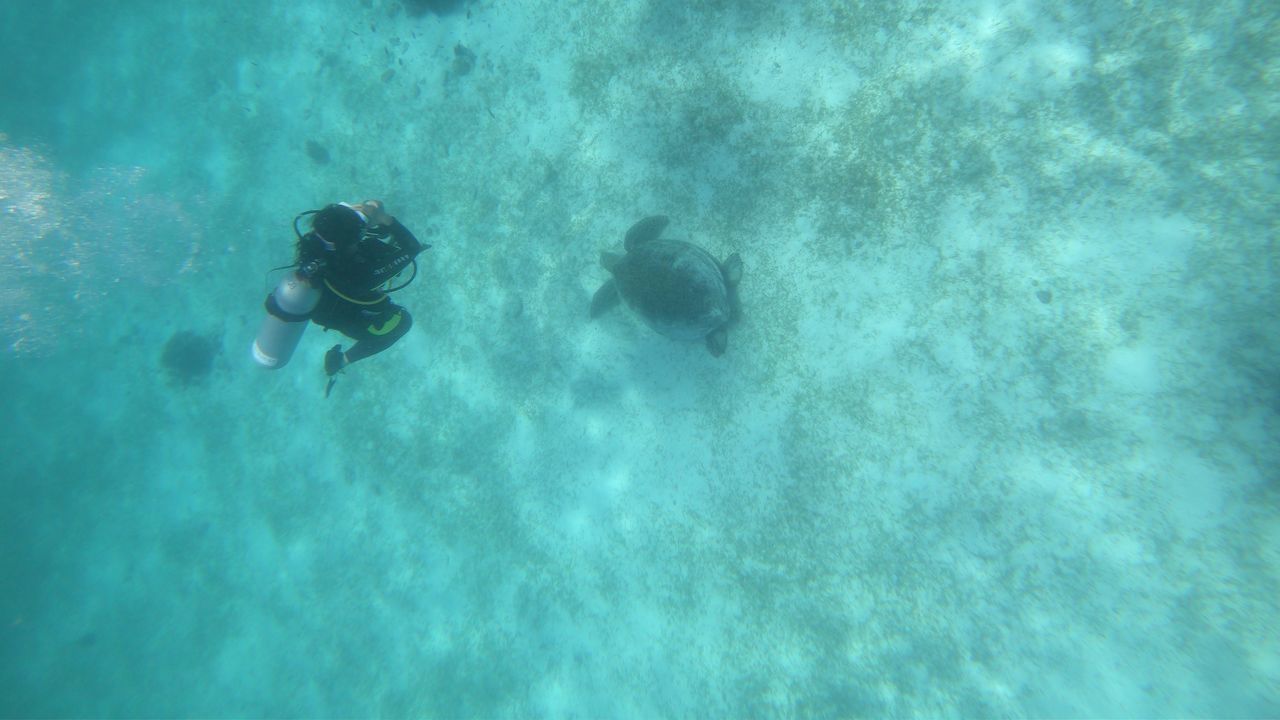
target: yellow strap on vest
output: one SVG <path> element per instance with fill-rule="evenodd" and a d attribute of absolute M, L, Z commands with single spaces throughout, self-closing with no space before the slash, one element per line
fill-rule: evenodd
<path fill-rule="evenodd" d="M 384 294 L 380 294 L 377 299 L 370 301 L 364 301 L 355 299 L 348 296 L 340 291 L 326 278 L 324 281 L 325 285 L 340 298 L 349 302 L 360 305 L 374 305 L 380 303 L 388 297 Z"/>

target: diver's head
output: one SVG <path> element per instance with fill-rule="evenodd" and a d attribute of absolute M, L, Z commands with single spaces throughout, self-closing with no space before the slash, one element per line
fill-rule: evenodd
<path fill-rule="evenodd" d="M 366 223 L 363 214 L 347 205 L 339 204 L 331 204 L 315 213 L 312 219 L 313 232 L 332 250 L 343 250 L 355 248 L 361 238 Z"/>

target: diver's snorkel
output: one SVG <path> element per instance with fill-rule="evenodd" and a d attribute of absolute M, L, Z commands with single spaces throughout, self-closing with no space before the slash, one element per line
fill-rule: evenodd
<path fill-rule="evenodd" d="M 303 235 L 298 226 L 298 222 L 304 217 L 316 214 L 321 211 L 318 209 L 314 209 L 312 210 L 304 211 L 293 218 L 293 228 L 298 239 L 302 239 Z"/>

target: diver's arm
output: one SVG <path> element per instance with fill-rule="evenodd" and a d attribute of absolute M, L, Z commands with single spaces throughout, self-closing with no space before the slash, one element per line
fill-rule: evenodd
<path fill-rule="evenodd" d="M 383 203 L 379 200 L 367 200 L 360 204 L 351 206 L 355 210 L 362 213 L 372 226 L 386 226 L 395 222 L 395 218 L 386 212 Z"/>
<path fill-rule="evenodd" d="M 395 242 L 401 249 L 409 254 L 411 259 L 423 251 L 426 247 L 414 235 L 410 230 L 394 218 L 390 218 L 390 223 L 386 226 Z"/>
<path fill-rule="evenodd" d="M 371 227 L 377 230 L 385 230 L 394 240 L 401 251 L 409 253 L 411 259 L 429 246 L 425 246 L 403 225 L 393 216 L 386 212 L 384 204 L 380 200 L 370 199 L 358 205 L 350 206 L 363 214 L 367 219 Z"/>
<path fill-rule="evenodd" d="M 395 276 L 408 267 L 417 255 L 425 248 L 410 231 L 393 218 L 390 224 L 379 227 L 375 230 L 382 235 L 383 240 L 367 239 L 362 243 L 362 253 L 366 261 L 364 265 L 368 280 L 359 284 L 363 287 L 375 288 Z"/>

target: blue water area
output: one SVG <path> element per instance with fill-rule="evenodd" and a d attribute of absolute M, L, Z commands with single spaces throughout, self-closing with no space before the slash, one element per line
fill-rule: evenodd
<path fill-rule="evenodd" d="M 1280 9 L 1268 3 L 1022 1 L 929 3 L 331 0 L 239 2 L 0 2 L 0 717 L 1274 717 L 1280 714 L 1280 162 Z M 376 198 L 424 243 L 416 281 L 392 296 L 413 315 L 412 329 L 391 347 L 342 371 L 326 399 L 325 351 L 352 340 L 312 323 L 284 368 L 261 369 L 249 350 L 265 319 L 264 300 L 294 260 L 293 217 L 306 210 Z M 720 262 L 737 252 L 743 268 L 725 354 L 656 333 L 624 302 L 591 320 L 592 298 L 610 277 L 600 253 L 620 253 L 633 223 L 658 213 L 671 218 L 663 237 L 692 242 Z"/>

